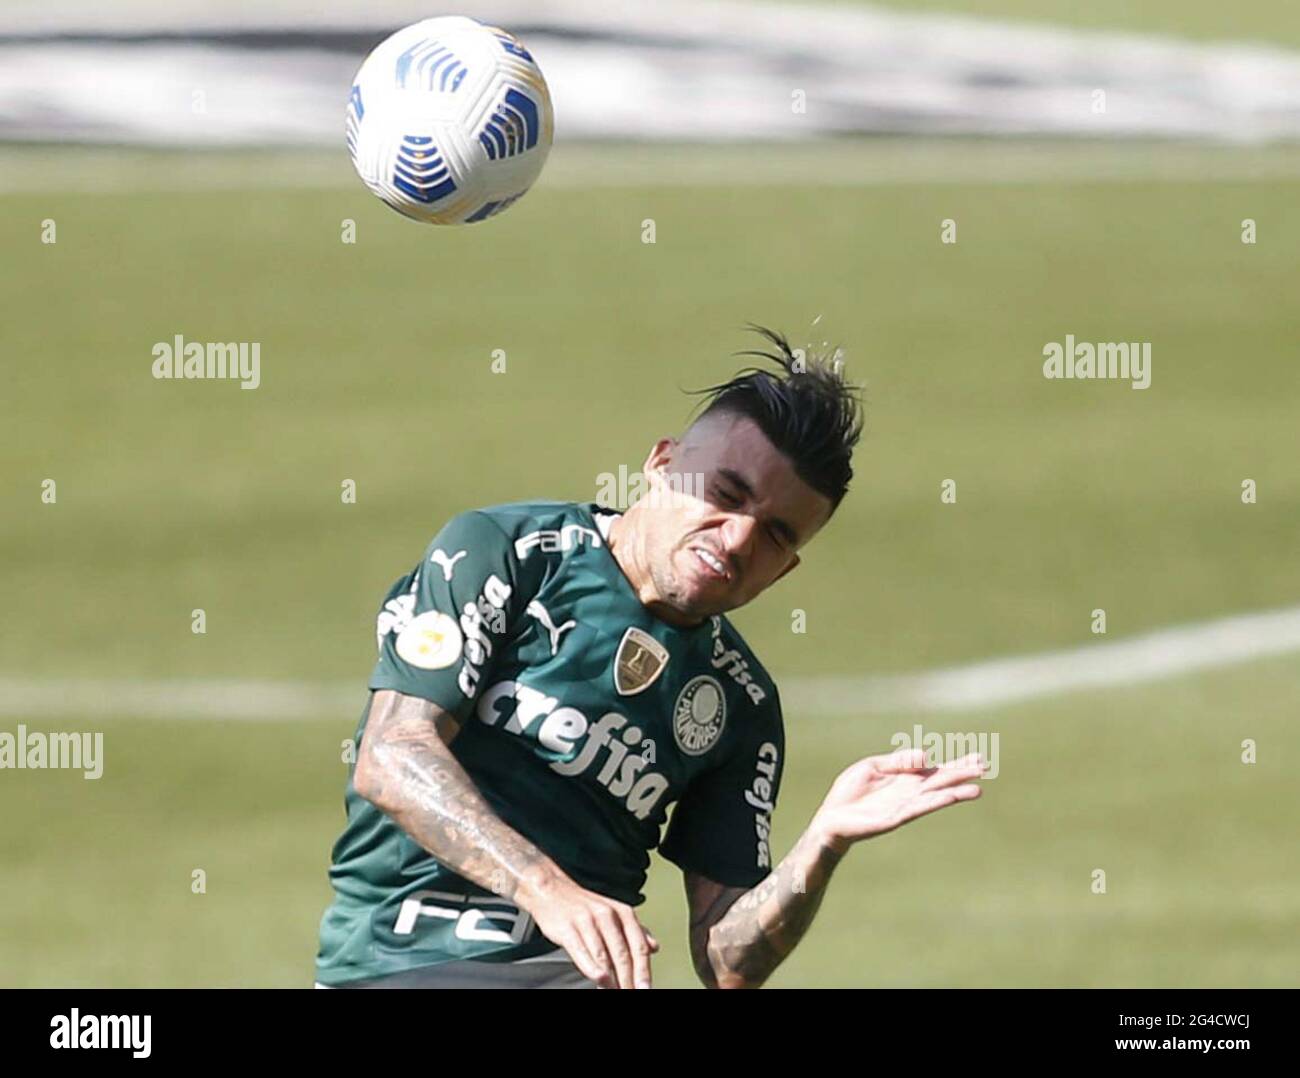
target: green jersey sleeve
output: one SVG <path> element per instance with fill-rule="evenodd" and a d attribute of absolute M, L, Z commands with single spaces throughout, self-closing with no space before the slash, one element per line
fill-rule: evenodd
<path fill-rule="evenodd" d="M 452 518 L 431 541 L 418 567 L 394 584 L 376 620 L 378 659 L 368 685 L 373 690 L 388 689 L 429 700 L 461 720 L 468 716 L 483 686 L 489 682 L 494 660 L 516 626 L 536 586 L 522 575 L 511 537 L 489 515 L 472 510 Z"/>
<path fill-rule="evenodd" d="M 771 829 L 784 760 L 784 739 L 779 702 L 774 691 L 762 714 L 752 716 L 755 721 L 742 746 L 724 765 L 700 777 L 689 787 L 676 806 L 660 854 L 682 868 L 727 886 L 751 887 L 765 879 L 772 867 Z"/>

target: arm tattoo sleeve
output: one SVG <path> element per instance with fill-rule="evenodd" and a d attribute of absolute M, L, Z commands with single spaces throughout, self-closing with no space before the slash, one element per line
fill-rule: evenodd
<path fill-rule="evenodd" d="M 692 944 L 697 970 L 706 984 L 759 987 L 796 946 L 810 927 L 840 856 L 826 849 L 807 831 L 766 880 L 735 898 L 735 889 L 724 889 L 709 906 L 692 911 Z"/>
<path fill-rule="evenodd" d="M 363 735 L 359 764 L 364 761 L 365 797 L 396 821 L 411 838 L 453 870 L 507 898 L 515 898 L 522 875 L 532 867 L 549 862 L 545 854 L 499 819 L 447 747 L 459 728 L 455 719 L 426 701 L 389 692 L 377 694 Z"/>

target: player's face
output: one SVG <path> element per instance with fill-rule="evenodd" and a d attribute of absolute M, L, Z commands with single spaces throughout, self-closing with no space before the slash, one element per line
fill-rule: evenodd
<path fill-rule="evenodd" d="M 696 423 L 678 442 L 667 438 L 656 445 L 645 465 L 652 497 L 644 518 L 644 559 L 659 601 L 686 621 L 697 621 L 744 605 L 797 565 L 799 549 L 824 525 L 832 510 L 831 501 L 798 478 L 789 459 L 776 449 L 751 419 L 716 415 Z"/>

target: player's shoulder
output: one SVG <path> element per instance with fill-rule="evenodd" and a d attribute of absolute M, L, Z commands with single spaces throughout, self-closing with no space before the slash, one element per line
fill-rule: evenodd
<path fill-rule="evenodd" d="M 711 651 L 710 662 L 719 676 L 727 681 L 747 699 L 754 709 L 768 715 L 779 725 L 781 721 L 780 701 L 776 683 L 734 624 L 724 615 L 715 615 L 710 618 Z"/>
<path fill-rule="evenodd" d="M 606 531 L 586 504 L 553 500 L 532 500 L 488 506 L 468 511 L 463 516 L 480 521 L 499 530 L 509 543 L 516 559 L 524 560 L 535 554 L 548 555 L 562 555 L 577 550 L 600 547 L 604 541 Z"/>
<path fill-rule="evenodd" d="M 480 532 L 486 535 L 495 535 L 512 543 L 538 532 L 552 531 L 564 528 L 585 527 L 599 539 L 599 532 L 589 512 L 579 503 L 548 500 L 534 500 L 499 504 L 466 509 L 445 520 L 441 529 L 462 532 Z"/>

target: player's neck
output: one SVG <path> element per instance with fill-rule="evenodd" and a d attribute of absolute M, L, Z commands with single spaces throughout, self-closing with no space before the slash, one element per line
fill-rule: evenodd
<path fill-rule="evenodd" d="M 692 628 L 702 623 L 703 619 L 690 619 L 664 601 L 656 589 L 645 551 L 645 544 L 638 526 L 637 514 L 634 507 L 613 519 L 608 536 L 608 547 L 621 571 L 642 603 L 652 615 L 669 624 L 679 628 Z"/>

